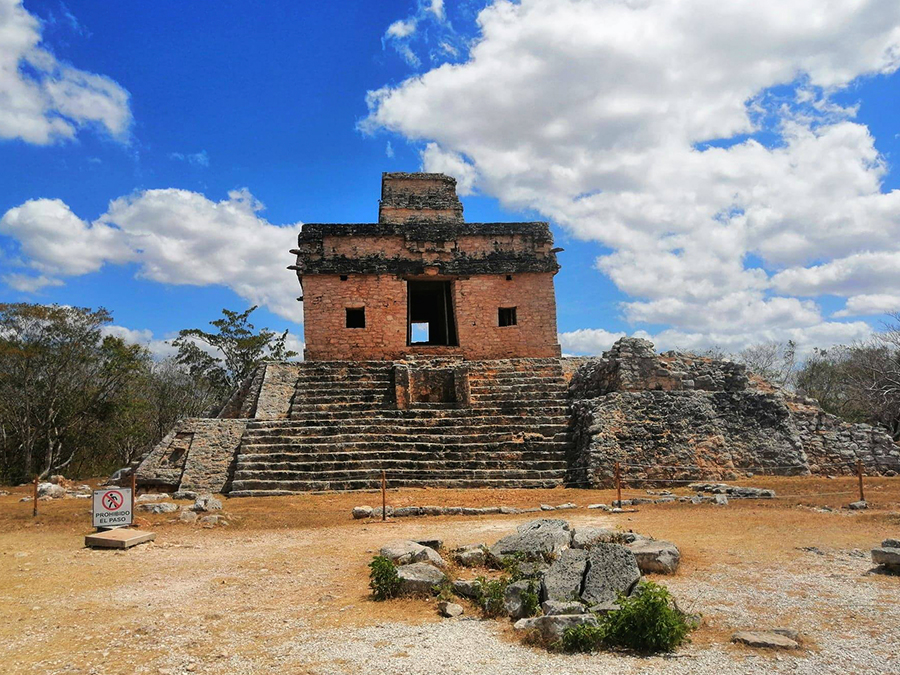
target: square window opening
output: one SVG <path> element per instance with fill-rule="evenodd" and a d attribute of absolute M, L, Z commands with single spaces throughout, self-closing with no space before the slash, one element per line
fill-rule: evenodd
<path fill-rule="evenodd" d="M 501 307 L 498 311 L 498 322 L 500 327 L 514 326 L 517 325 L 517 316 L 516 307 Z"/>
<path fill-rule="evenodd" d="M 365 308 L 346 308 L 346 328 L 365 328 Z"/>

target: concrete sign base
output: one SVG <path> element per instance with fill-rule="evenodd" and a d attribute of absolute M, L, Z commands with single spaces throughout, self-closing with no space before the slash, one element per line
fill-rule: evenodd
<path fill-rule="evenodd" d="M 154 540 L 155 538 L 155 533 L 142 531 L 134 529 L 119 528 L 87 535 L 85 538 L 85 546 L 90 547 L 94 547 L 126 549 L 139 544 Z"/>

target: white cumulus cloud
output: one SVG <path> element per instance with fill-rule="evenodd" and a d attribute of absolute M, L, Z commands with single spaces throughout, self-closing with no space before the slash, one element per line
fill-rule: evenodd
<path fill-rule="evenodd" d="M 883 314 L 893 314 L 900 313 L 900 295 L 882 294 L 875 294 L 871 295 L 861 295 L 849 297 L 845 305 L 845 308 L 834 313 L 834 317 L 855 316 L 861 316 Z"/>
<path fill-rule="evenodd" d="M 99 270 L 105 264 L 137 263 L 140 277 L 167 284 L 204 286 L 219 285 L 229 288 L 250 303 L 264 305 L 284 318 L 300 322 L 299 289 L 295 275 L 285 268 L 293 261 L 288 251 L 295 245 L 299 225 L 274 226 L 259 215 L 263 207 L 247 190 L 231 191 L 227 199 L 215 202 L 198 193 L 175 188 L 144 191 L 112 201 L 105 213 L 92 222 L 81 219 L 62 201 L 47 199 L 31 200 L 6 212 L 0 220 L 0 232 L 16 239 L 24 263 L 44 277 L 44 281 L 32 281 L 32 285 L 58 284 L 61 278 L 80 275 Z M 28 285 L 18 276 L 10 280 L 21 289 Z"/>
<path fill-rule="evenodd" d="M 463 63 L 445 63 L 400 83 L 368 92 L 369 116 L 360 126 L 367 131 L 386 130 L 424 144 L 423 165 L 476 178 L 479 191 L 499 198 L 509 208 L 536 210 L 566 228 L 574 237 L 595 241 L 613 250 L 596 263 L 630 299 L 622 307 L 623 316 L 631 322 L 668 325 L 671 333 L 657 332 L 663 341 L 741 346 L 772 334 L 830 341 L 859 338 L 866 323 L 826 320 L 814 298 L 818 295 L 900 294 L 900 286 L 889 262 L 900 254 L 900 192 L 882 189 L 887 167 L 868 128 L 855 120 L 856 106 L 836 103 L 834 97 L 862 77 L 892 74 L 900 65 L 900 4 L 892 0 L 729 0 L 641 0 L 633 3 L 610 0 L 495 0 L 478 15 L 479 34 Z M 764 132 L 777 141 L 762 143 L 756 133 Z M 878 264 L 866 273 L 862 259 Z"/>
<path fill-rule="evenodd" d="M 23 7 L 20 0 L 0 0 L 0 139 L 18 139 L 31 143 L 45 145 L 61 139 L 72 139 L 80 128 L 91 125 L 101 127 L 118 140 L 126 140 L 132 121 L 128 92 L 110 78 L 81 70 L 59 61 L 42 42 L 40 21 Z"/>

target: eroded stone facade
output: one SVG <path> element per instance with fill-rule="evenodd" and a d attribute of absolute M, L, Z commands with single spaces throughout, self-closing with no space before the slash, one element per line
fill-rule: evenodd
<path fill-rule="evenodd" d="M 661 484 L 698 479 L 731 479 L 751 473 L 790 475 L 854 473 L 857 460 L 871 473 L 890 474 L 900 472 L 900 447 L 883 431 L 867 425 L 849 424 L 823 411 L 814 401 L 799 398 L 748 373 L 741 364 L 670 352 L 658 356 L 648 340 L 622 339 L 600 358 L 581 360 L 570 378 L 575 446 L 571 464 L 573 483 L 586 486 L 611 486 L 617 461 L 623 463 L 623 475 L 635 481 L 657 481 Z"/>
<path fill-rule="evenodd" d="M 453 179 L 439 174 L 384 174 L 378 224 L 305 224 L 298 240 L 296 271 L 303 287 L 306 360 L 371 360 L 400 359 L 410 355 L 455 356 L 470 359 L 559 357 L 553 275 L 559 270 L 551 234 L 547 223 L 464 223 Z M 430 326 L 443 332 L 440 340 L 431 335 L 428 344 L 416 343 L 412 328 L 417 310 L 412 289 L 414 284 L 438 286 L 445 283 L 446 299 L 440 326 Z M 347 311 L 362 311 L 363 325 L 352 325 Z"/>

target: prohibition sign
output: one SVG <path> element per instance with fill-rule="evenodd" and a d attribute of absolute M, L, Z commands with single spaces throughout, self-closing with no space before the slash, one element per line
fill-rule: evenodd
<path fill-rule="evenodd" d="M 105 509 L 109 511 L 114 511 L 120 508 L 124 502 L 124 497 L 119 491 L 110 491 L 103 495 L 102 500 L 102 504 Z"/>

